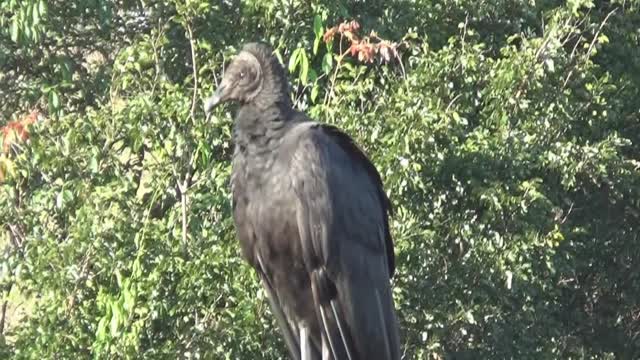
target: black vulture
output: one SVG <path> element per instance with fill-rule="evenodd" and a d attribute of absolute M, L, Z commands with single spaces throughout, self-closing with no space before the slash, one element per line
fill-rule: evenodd
<path fill-rule="evenodd" d="M 257 272 L 264 287 L 272 309 L 293 359 L 376 360 L 400 360 L 399 333 L 390 283 L 395 267 L 393 244 L 389 229 L 388 218 L 392 210 L 378 171 L 354 141 L 338 128 L 310 120 L 304 113 L 294 110 L 289 94 L 289 86 L 284 70 L 267 43 L 247 43 L 228 66 L 216 91 L 205 103 L 206 114 L 223 101 L 234 101 L 240 104 L 235 117 L 233 134 L 234 146 L 231 181 L 233 217 L 243 256 Z"/>

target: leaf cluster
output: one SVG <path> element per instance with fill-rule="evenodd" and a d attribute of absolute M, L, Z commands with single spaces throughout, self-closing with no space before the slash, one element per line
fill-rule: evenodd
<path fill-rule="evenodd" d="M 295 106 L 319 120 L 338 125 L 358 141 L 379 169 L 396 211 L 391 223 L 398 263 L 394 294 L 401 322 L 403 347 L 407 359 L 615 359 L 640 357 L 640 280 L 634 266 L 640 262 L 640 131 L 640 61 L 640 1 L 437 1 L 204 1 L 47 0 L 11 0 L 0 3 L 0 115 L 3 126 L 36 110 L 45 115 L 2 159 L 8 171 L 0 184 L 0 242 L 3 247 L 0 283 L 3 304 L 0 354 L 12 358 L 146 358 L 277 359 L 287 355 L 255 273 L 241 260 L 233 229 L 228 185 L 230 168 L 232 109 L 220 108 L 206 120 L 200 104 L 215 88 L 228 61 L 244 41 L 268 40 L 289 73 Z M 349 50 L 352 43 L 326 34 L 355 19 L 361 31 L 398 44 L 396 61 L 370 62 Z"/>

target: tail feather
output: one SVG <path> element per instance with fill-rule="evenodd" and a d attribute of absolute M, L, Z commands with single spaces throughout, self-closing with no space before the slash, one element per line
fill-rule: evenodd
<path fill-rule="evenodd" d="M 337 327 L 339 331 L 340 337 L 344 346 L 344 351 L 346 354 L 348 360 L 355 360 L 352 354 L 354 348 L 350 344 L 350 340 L 347 336 L 347 330 L 345 329 L 344 318 L 339 314 L 339 310 L 335 300 L 331 300 L 330 304 L 334 317 Z"/>
<path fill-rule="evenodd" d="M 322 332 L 323 346 L 329 345 L 329 349 L 322 349 L 322 351 L 330 353 L 329 359 L 338 360 L 356 360 L 351 359 L 347 349 L 353 348 L 351 340 L 347 338 L 348 334 L 340 329 L 338 318 L 344 318 L 340 313 L 340 309 L 331 306 L 331 300 L 322 294 L 322 284 L 326 284 L 326 280 L 319 280 L 323 276 L 318 272 L 313 272 L 311 278 L 311 283 L 314 300 L 318 314 L 318 318 L 321 325 Z"/>
<path fill-rule="evenodd" d="M 382 266 L 379 281 L 369 278 L 377 272 L 368 266 L 360 271 L 353 271 L 343 274 L 335 283 L 337 294 L 335 298 L 328 301 L 320 301 L 321 297 L 314 294 L 314 301 L 317 306 L 319 319 L 322 326 L 323 337 L 330 346 L 331 360 L 400 360 L 400 355 L 398 330 L 388 277 L 388 270 Z M 312 279 L 312 287 L 316 286 Z"/>
<path fill-rule="evenodd" d="M 342 272 L 336 280 L 337 297 L 335 301 L 339 303 L 344 317 L 340 322 L 349 324 L 349 334 L 352 341 L 354 351 L 357 355 L 353 360 L 400 360 L 399 332 L 389 280 L 389 271 L 384 256 L 367 252 L 362 248 L 343 252 L 343 269 L 349 269 Z"/>

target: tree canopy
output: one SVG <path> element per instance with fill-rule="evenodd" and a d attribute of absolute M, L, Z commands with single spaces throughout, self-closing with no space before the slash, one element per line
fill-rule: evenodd
<path fill-rule="evenodd" d="M 393 289 L 401 327 L 402 350 L 406 359 L 630 359 L 640 357 L 640 241 L 640 0 L 589 1 L 415 1 L 145 0 L 5 0 L 0 3 L 0 123 L 3 127 L 0 166 L 1 321 L 0 356 L 11 358 L 132 358 L 278 359 L 287 355 L 257 277 L 241 259 L 230 213 L 229 183 L 233 107 L 219 108 L 206 120 L 201 100 L 212 93 L 229 59 L 244 42 L 262 40 L 272 44 L 289 73 L 293 105 L 320 121 L 339 126 L 359 142 L 379 169 L 396 212 L 390 224 L 396 246 L 397 266 Z"/>

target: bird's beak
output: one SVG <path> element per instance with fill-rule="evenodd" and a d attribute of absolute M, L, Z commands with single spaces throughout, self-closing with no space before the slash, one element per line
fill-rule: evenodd
<path fill-rule="evenodd" d="M 215 92 L 213 95 L 205 100 L 204 109 L 206 116 L 208 116 L 212 110 L 220 104 L 223 100 L 225 93 L 226 86 L 225 85 L 221 85 Z"/>

